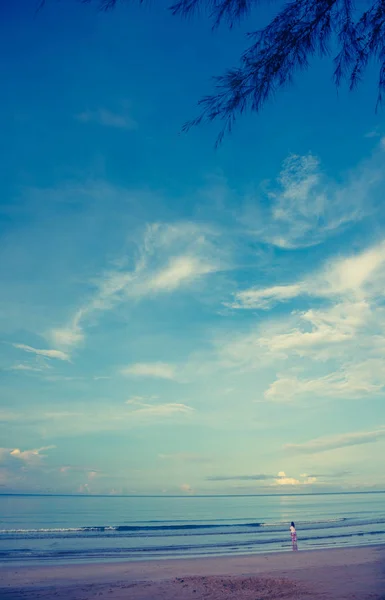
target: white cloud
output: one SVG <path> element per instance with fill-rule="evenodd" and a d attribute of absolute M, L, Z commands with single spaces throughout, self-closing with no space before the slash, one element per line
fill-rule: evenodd
<path fill-rule="evenodd" d="M 135 261 L 129 261 L 126 255 L 114 262 L 119 266 L 106 271 L 98 276 L 92 283 L 94 291 L 89 300 L 80 307 L 63 327 L 55 327 L 48 334 L 48 338 L 57 346 L 67 349 L 77 345 L 84 341 L 84 326 L 98 313 L 110 310 L 121 303 L 151 297 L 155 298 L 159 295 L 173 293 L 197 285 L 202 278 L 226 268 L 225 250 L 216 244 L 217 231 L 188 222 L 180 222 L 173 224 L 154 223 L 147 226 L 142 239 L 134 253 Z"/>
<path fill-rule="evenodd" d="M 84 335 L 80 328 L 78 324 L 75 325 L 51 330 L 50 335 L 54 343 L 60 347 L 70 348 L 77 345 L 83 341 Z"/>
<path fill-rule="evenodd" d="M 92 111 L 88 110 L 81 113 L 76 116 L 76 119 L 84 123 L 96 123 L 104 126 L 128 130 L 135 130 L 138 126 L 135 120 L 127 114 L 118 114 L 106 109 L 97 109 L 99 110 Z"/>
<path fill-rule="evenodd" d="M 330 261 L 316 278 L 312 281 L 308 281 L 306 285 L 309 295 L 330 297 L 331 296 L 344 296 L 347 294 L 353 294 L 357 297 L 367 296 L 373 289 L 377 289 L 378 282 L 377 278 L 379 269 L 382 270 L 385 264 L 385 240 L 376 245 L 367 249 L 360 253 Z"/>
<path fill-rule="evenodd" d="M 128 414 L 135 417 L 142 417 L 140 416 L 149 417 L 165 417 L 178 414 L 187 414 L 191 413 L 195 410 L 188 405 L 181 403 L 156 403 L 158 396 L 155 395 L 151 396 L 133 396 L 124 403 L 128 404 L 131 408 L 131 410 Z M 158 455 L 164 458 L 172 456 L 170 455 Z"/>
<path fill-rule="evenodd" d="M 216 270 L 215 266 L 194 257 L 186 256 L 180 256 L 172 259 L 168 265 L 162 270 L 149 279 L 145 286 L 148 291 L 171 291 L 178 288 L 185 283 L 193 280 L 199 277 L 210 273 Z"/>
<path fill-rule="evenodd" d="M 54 448 L 57 446 L 51 445 L 36 449 L 28 450 L 21 450 L 18 448 L 0 448 L 0 462 L 11 458 L 19 460 L 31 466 L 35 465 L 40 464 L 41 460 L 47 456 L 41 453 Z"/>
<path fill-rule="evenodd" d="M 40 416 L 44 419 L 52 420 L 59 419 L 59 420 L 68 418 L 69 419 L 77 418 L 83 416 L 83 414 L 79 412 L 67 411 L 54 411 L 50 412 L 45 412 Z"/>
<path fill-rule="evenodd" d="M 159 362 L 154 362 L 152 363 L 135 363 L 129 366 L 122 369 L 121 374 L 126 376 L 149 377 L 173 380 L 176 379 L 176 371 L 175 366 L 167 363 Z"/>
<path fill-rule="evenodd" d="M 294 284 L 292 285 L 278 285 L 266 288 L 252 288 L 235 294 L 235 301 L 230 303 L 225 303 L 225 305 L 234 308 L 240 308 L 244 309 L 251 308 L 258 308 L 265 309 L 270 308 L 272 304 L 292 299 L 300 295 L 302 289 L 300 284 Z"/>
<path fill-rule="evenodd" d="M 57 350 L 47 349 L 48 350 L 40 349 L 36 349 L 27 345 L 23 344 L 13 343 L 12 345 L 16 348 L 22 350 L 26 352 L 31 353 L 48 358 L 52 358 L 64 361 L 68 361 L 71 359 L 67 353 Z"/>
<path fill-rule="evenodd" d="M 349 446 L 371 443 L 385 438 L 385 426 L 373 431 L 359 432 L 328 436 L 318 438 L 299 444 L 285 444 L 284 449 L 299 453 L 310 454 L 317 453 Z"/>
<path fill-rule="evenodd" d="M 287 330 L 283 333 L 276 333 L 268 328 L 262 332 L 258 340 L 259 345 L 273 353 L 295 353 L 301 356 L 314 354 L 319 356 L 325 351 L 332 352 L 332 346 L 353 340 L 359 330 L 364 330 L 372 315 L 369 305 L 365 302 L 355 303 L 347 302 L 335 305 L 330 308 L 313 310 L 295 313 L 291 319 L 292 327 L 286 325 Z"/>
<path fill-rule="evenodd" d="M 129 398 L 129 399 L 125 401 L 126 404 L 131 405 L 151 406 L 151 402 L 152 403 L 159 398 L 156 394 L 151 396 L 133 396 Z"/>
<path fill-rule="evenodd" d="M 309 377 L 302 380 L 283 373 L 267 392 L 267 398 L 290 397 L 301 393 L 323 391 L 328 395 L 334 393 L 338 396 L 350 393 L 355 396 L 378 390 L 383 384 L 383 380 L 374 382 L 363 374 L 354 374 L 352 370 L 364 360 L 357 352 L 357 347 L 368 354 L 365 358 L 382 359 L 385 346 L 381 343 L 385 330 L 385 316 L 382 304 L 383 290 L 385 286 L 385 242 L 383 241 L 368 249 L 355 255 L 330 260 L 320 269 L 297 282 L 284 286 L 275 286 L 256 289 L 252 288 L 236 294 L 235 301 L 230 305 L 236 308 L 268 308 L 278 302 L 296 299 L 297 305 L 302 300 L 315 299 L 320 307 L 293 311 L 288 315 L 277 320 L 266 321 L 246 334 L 240 334 L 222 344 L 220 351 L 222 364 L 239 368 L 254 368 L 268 361 L 293 359 L 297 357 L 326 361 L 334 358 L 338 363 L 339 375 L 333 371 L 324 377 Z M 348 362 L 354 365 L 349 369 Z"/>
<path fill-rule="evenodd" d="M 167 403 L 151 406 L 146 406 L 133 410 L 130 414 L 134 416 L 155 417 L 165 417 L 174 415 L 179 414 L 190 414 L 195 410 L 189 406 L 182 403 Z"/>
<path fill-rule="evenodd" d="M 206 477 L 207 481 L 217 482 L 238 481 L 265 481 L 274 479 L 274 475 L 264 474 L 252 474 L 250 475 L 228 475 L 210 476 Z"/>
<path fill-rule="evenodd" d="M 295 376 L 281 376 L 269 386 L 265 393 L 265 399 L 280 402 L 288 402 L 308 397 L 359 398 L 380 393 L 385 389 L 385 361 L 372 359 L 358 363 L 348 364 L 334 372 L 322 377 L 311 379 L 300 379 Z"/>
<path fill-rule="evenodd" d="M 7 368 L 9 369 L 7 370 L 14 371 L 27 371 L 36 372 L 40 372 L 44 369 L 37 367 L 20 363 Z"/>
<path fill-rule="evenodd" d="M 296 357 L 316 358 L 323 361 L 333 356 L 340 356 L 342 347 L 347 344 L 352 343 L 358 333 L 364 332 L 374 318 L 369 305 L 364 302 L 351 303 L 345 302 L 328 308 L 294 312 L 288 317 L 270 321 L 253 328 L 248 332 L 235 335 L 229 338 L 221 339 L 217 341 L 220 364 L 225 368 L 250 369 L 260 368 L 263 364 L 272 363 L 278 359 L 285 360 Z"/>
<path fill-rule="evenodd" d="M 300 485 L 301 483 L 300 481 L 292 477 L 288 477 L 284 471 L 280 471 L 282 472 L 279 472 L 277 477 L 275 480 L 275 484 L 282 486 L 289 485 L 291 486 L 296 485 Z"/>
<path fill-rule="evenodd" d="M 88 479 L 92 479 L 96 477 L 101 474 L 101 472 L 95 469 L 90 469 L 89 467 L 81 466 L 64 465 L 58 468 L 58 472 L 62 474 L 65 474 L 69 472 L 83 473 L 87 473 L 87 475 Z"/>
<path fill-rule="evenodd" d="M 380 144 L 370 159 L 358 165 L 352 174 L 344 177 L 342 183 L 331 180 L 323 173 L 318 159 L 310 154 L 304 156 L 292 155 L 285 160 L 275 188 L 265 191 L 265 199 L 257 210 L 254 199 L 242 219 L 245 224 L 258 238 L 278 247 L 287 249 L 312 246 L 339 232 L 351 224 L 358 222 L 373 211 L 375 203 L 374 199 L 377 189 L 384 178 L 383 169 L 384 159 Z"/>
<path fill-rule="evenodd" d="M 267 401 L 286 402 L 316 398 L 364 398 L 382 393 L 385 388 L 385 346 L 383 341 L 385 330 L 385 312 L 383 306 L 383 291 L 385 287 L 385 240 L 375 245 L 359 253 L 330 260 L 320 269 L 301 280 L 285 286 L 275 286 L 256 289 L 252 288 L 236 294 L 233 307 L 266 309 L 276 303 L 295 298 L 297 305 L 304 299 L 307 305 L 310 299 L 315 299 L 319 307 L 302 310 L 296 310 L 278 320 L 269 320 L 245 334 L 240 334 L 222 344 L 220 351 L 221 365 L 239 369 L 255 369 L 267 364 L 277 363 L 280 373 L 263 395 Z M 308 362 L 301 363 L 302 370 L 308 373 L 304 376 L 292 371 L 297 365 L 298 356 Z M 314 361 L 318 361 L 317 374 L 313 375 Z M 288 365 L 285 373 L 284 364 Z"/>
<path fill-rule="evenodd" d="M 0 423 L 3 427 L 9 422 L 16 422 L 24 427 L 29 427 L 41 435 L 43 433 L 54 437 L 83 435 L 85 433 L 104 431 L 108 432 L 119 431 L 127 431 L 135 428 L 154 424 L 161 425 L 167 423 L 169 419 L 175 421 L 184 420 L 188 418 L 192 418 L 197 414 L 194 408 L 183 402 L 170 402 L 154 404 L 139 403 L 126 405 L 125 404 L 115 405 L 107 402 L 93 405 L 92 409 L 88 404 L 81 405 L 78 412 L 66 411 L 56 411 L 52 412 L 32 410 L 21 413 L 0 413 Z"/>
<path fill-rule="evenodd" d="M 331 260 L 320 270 L 297 282 L 286 285 L 279 285 L 263 288 L 251 288 L 236 293 L 233 302 L 226 304 L 232 308 L 253 309 L 257 308 L 266 309 L 278 303 L 300 297 L 300 296 L 327 299 L 357 301 L 362 301 L 382 289 L 385 277 L 384 269 L 385 263 L 385 240 L 375 246 L 357 254 Z"/>
<path fill-rule="evenodd" d="M 268 488 L 280 486 L 298 486 L 315 484 L 317 481 L 317 476 L 311 476 L 306 474 L 300 475 L 300 479 L 293 477 L 287 475 L 284 471 L 280 471 L 277 475 L 268 474 L 240 475 L 208 476 L 205 481 L 218 482 L 238 481 L 243 482 L 254 482 L 258 487 L 263 486 L 263 488 Z"/>

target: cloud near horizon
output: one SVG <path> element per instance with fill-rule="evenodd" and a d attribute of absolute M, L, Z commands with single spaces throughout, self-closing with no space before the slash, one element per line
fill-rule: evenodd
<path fill-rule="evenodd" d="M 47 455 L 42 453 L 57 447 L 54 445 L 49 445 L 37 449 L 25 450 L 21 450 L 18 448 L 0 448 L 0 462 L 9 462 L 10 459 L 16 459 L 22 461 L 30 466 L 39 465 L 46 456 Z"/>
<path fill-rule="evenodd" d="M 301 479 L 302 480 L 287 476 L 284 471 L 280 471 L 277 475 L 269 474 L 237 475 L 210 476 L 206 477 L 206 481 L 215 482 L 227 482 L 231 481 L 248 482 L 267 482 L 267 486 L 293 486 L 308 485 L 316 483 L 318 477 L 305 474 L 300 475 Z"/>

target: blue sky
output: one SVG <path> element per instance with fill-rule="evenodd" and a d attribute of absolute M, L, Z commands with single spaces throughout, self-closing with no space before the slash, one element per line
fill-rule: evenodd
<path fill-rule="evenodd" d="M 0 182 L 0 483 L 2 492 L 190 494 L 292 492 L 385 489 L 382 459 L 385 448 L 385 346 L 384 342 L 385 226 L 382 208 L 385 173 L 385 131 L 382 112 L 375 113 L 376 73 L 369 71 L 363 85 L 353 93 L 333 88 L 330 62 L 319 61 L 259 114 L 244 116 L 218 151 L 214 149 L 217 125 L 206 125 L 181 135 L 183 122 L 196 115 L 196 101 L 211 90 L 210 78 L 235 62 L 245 45 L 244 32 L 270 16 L 263 12 L 237 29 L 212 32 L 205 16 L 185 22 L 169 15 L 161 1 L 158 6 L 125 5 L 108 14 L 100 14 L 90 5 L 50 2 L 36 17 L 32 0 L 0 8 L 1 75 L 5 92 L 0 99 L 2 166 Z"/>

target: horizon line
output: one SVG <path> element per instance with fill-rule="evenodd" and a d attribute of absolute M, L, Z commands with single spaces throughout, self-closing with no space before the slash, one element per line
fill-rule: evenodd
<path fill-rule="evenodd" d="M 32 497 L 77 497 L 88 498 L 92 497 L 115 498 L 182 498 L 229 497 L 247 497 L 302 496 L 344 495 L 357 494 L 385 494 L 385 490 L 362 490 L 360 491 L 319 492 L 313 492 L 301 493 L 297 492 L 291 493 L 268 493 L 246 494 L 170 494 L 96 494 L 90 493 L 86 494 L 76 493 L 48 493 L 26 492 L 22 493 L 16 492 L 10 492 L 0 493 L 0 497 Z"/>

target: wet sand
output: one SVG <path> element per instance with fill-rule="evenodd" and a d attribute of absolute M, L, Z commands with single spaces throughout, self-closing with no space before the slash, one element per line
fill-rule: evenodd
<path fill-rule="evenodd" d="M 214 558 L 184 559 L 172 560 L 50 566 L 46 565 L 0 567 L 0 600 L 85 600 L 105 597 L 111 600 L 189 600 L 193 599 L 236 600 L 385 600 L 385 546 L 295 552 Z"/>

